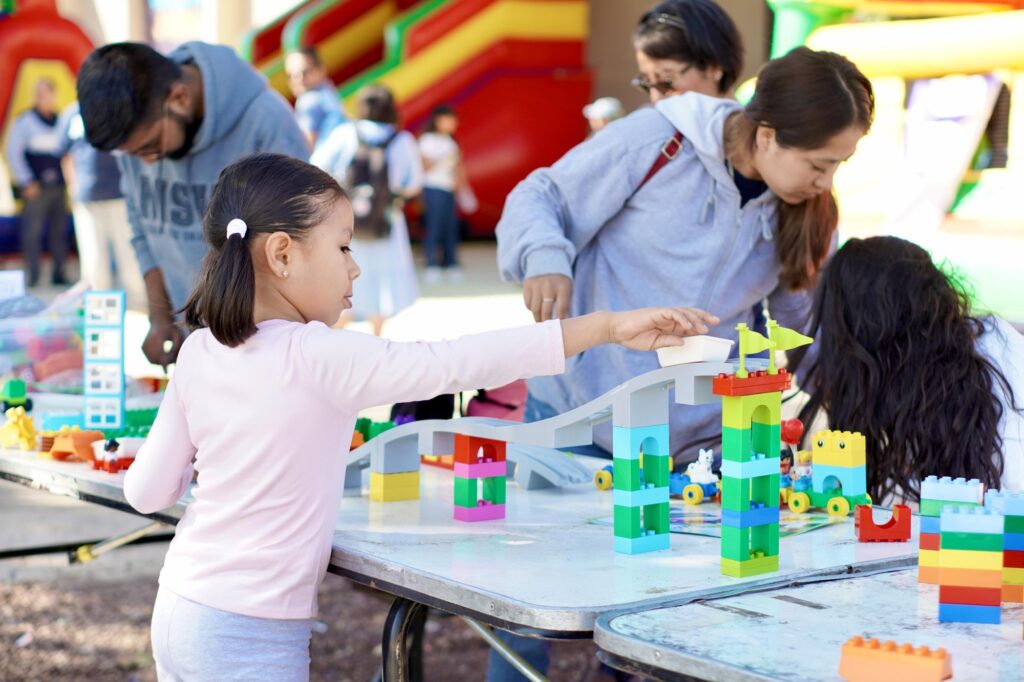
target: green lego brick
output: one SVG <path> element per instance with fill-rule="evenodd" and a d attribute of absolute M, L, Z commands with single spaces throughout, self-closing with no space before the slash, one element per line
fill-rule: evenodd
<path fill-rule="evenodd" d="M 751 435 L 753 451 L 758 454 L 762 454 L 768 456 L 773 456 L 781 451 L 781 427 L 779 423 L 771 424 L 762 424 L 755 421 L 751 427 Z"/>
<path fill-rule="evenodd" d="M 754 477 L 751 481 L 751 488 L 750 499 L 754 502 L 759 502 L 768 507 L 778 507 L 780 496 L 780 474 L 776 473 L 769 476 Z"/>
<path fill-rule="evenodd" d="M 657 534 L 666 534 L 670 532 L 669 521 L 669 502 L 659 503 L 660 504 L 648 505 L 643 507 L 643 526 L 645 530 L 653 531 Z"/>
<path fill-rule="evenodd" d="M 728 526 L 721 526 L 721 558 L 737 561 L 741 561 L 749 559 L 749 552 L 750 528 L 739 528 Z"/>
<path fill-rule="evenodd" d="M 725 558 L 721 558 L 721 570 L 722 574 L 738 578 L 742 578 L 765 573 L 775 572 L 779 570 L 779 559 L 778 555 L 761 557 L 744 561 L 736 561 Z"/>
<path fill-rule="evenodd" d="M 506 504 L 506 498 L 507 478 L 503 476 L 483 478 L 483 499 L 491 502 L 495 504 Z"/>
<path fill-rule="evenodd" d="M 1005 533 L 1024 533 L 1024 517 L 1020 516 L 1005 516 Z"/>
<path fill-rule="evenodd" d="M 744 462 L 749 461 L 752 446 L 751 433 L 750 429 L 742 429 L 727 427 L 722 427 L 722 457 L 723 461 L 727 461 Z"/>
<path fill-rule="evenodd" d="M 771 556 L 778 555 L 779 551 L 779 527 L 776 523 L 771 525 L 754 527 L 750 529 L 750 548 L 751 552 L 761 552 L 766 556 Z"/>
<path fill-rule="evenodd" d="M 390 421 L 385 421 L 383 422 L 371 422 L 369 429 L 369 437 L 366 439 L 369 440 L 395 427 L 394 423 Z"/>
<path fill-rule="evenodd" d="M 940 549 L 966 550 L 999 552 L 1003 551 L 1003 536 L 994 534 L 953 532 L 942 532 L 940 538 Z"/>
<path fill-rule="evenodd" d="M 355 431 L 359 432 L 364 438 L 364 440 L 369 440 L 369 430 L 371 422 L 370 418 L 361 417 L 356 419 Z"/>
<path fill-rule="evenodd" d="M 641 526 L 641 509 L 638 507 L 627 507 L 619 505 L 614 505 L 614 535 L 619 537 L 630 538 L 636 538 L 641 537 L 642 533 Z"/>
<path fill-rule="evenodd" d="M 947 506 L 966 507 L 976 507 L 980 505 L 972 503 L 965 503 L 944 501 L 930 500 L 926 499 L 921 501 L 919 507 L 919 513 L 923 516 L 940 516 L 943 508 Z"/>
<path fill-rule="evenodd" d="M 740 429 L 748 428 L 755 422 L 762 424 L 781 424 L 781 392 L 775 391 L 770 393 L 734 397 L 730 396 L 723 397 L 722 426 Z"/>
<path fill-rule="evenodd" d="M 478 479 L 471 479 L 456 477 L 454 480 L 454 504 L 458 506 L 467 507 L 476 507 L 478 500 Z"/>
<path fill-rule="evenodd" d="M 645 484 L 652 484 L 656 487 L 665 487 L 669 485 L 669 478 L 671 463 L 671 456 L 658 456 L 645 454 L 643 458 L 643 477 Z"/>
<path fill-rule="evenodd" d="M 750 507 L 751 490 L 750 479 L 741 479 L 726 477 L 722 479 L 722 489 L 721 504 L 722 508 L 732 511 L 748 511 Z"/>
<path fill-rule="evenodd" d="M 613 473 L 614 489 L 621 490 L 635 491 L 641 489 L 641 472 L 639 459 L 633 459 L 615 458 L 613 461 Z"/>

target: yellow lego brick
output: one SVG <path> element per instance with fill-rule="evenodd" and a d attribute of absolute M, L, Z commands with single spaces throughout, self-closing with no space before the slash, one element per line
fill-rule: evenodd
<path fill-rule="evenodd" d="M 779 556 L 760 557 L 744 561 L 738 561 L 721 557 L 721 571 L 723 575 L 740 578 L 771 572 L 775 572 L 779 570 Z"/>
<path fill-rule="evenodd" d="M 1024 585 L 1024 568 L 1004 567 L 1003 570 L 1003 580 L 1005 584 L 1014 585 Z"/>
<path fill-rule="evenodd" d="M 371 472 L 370 487 L 370 499 L 374 501 L 383 502 L 415 500 L 420 498 L 420 472 L 410 472 L 390 474 L 382 474 Z"/>
<path fill-rule="evenodd" d="M 866 466 L 866 444 L 865 437 L 857 432 L 827 430 L 816 433 L 812 438 L 812 464 L 818 464 L 843 467 Z"/>
<path fill-rule="evenodd" d="M 781 393 L 777 391 L 767 393 L 733 397 L 723 397 L 723 411 L 722 426 L 740 429 L 750 429 L 753 421 L 768 425 L 778 425 L 781 421 Z"/>
<path fill-rule="evenodd" d="M 939 568 L 954 568 L 1002 571 L 1003 567 L 1003 557 L 1001 552 L 990 552 L 967 550 L 960 550 L 944 549 L 939 551 Z"/>
<path fill-rule="evenodd" d="M 918 565 L 921 566 L 939 568 L 939 550 L 923 550 L 919 550 L 919 560 Z"/>

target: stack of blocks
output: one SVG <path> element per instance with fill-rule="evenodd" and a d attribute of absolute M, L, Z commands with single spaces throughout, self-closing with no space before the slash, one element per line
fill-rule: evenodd
<path fill-rule="evenodd" d="M 456 434 L 453 469 L 454 477 L 454 520 L 470 522 L 505 518 L 506 485 L 507 479 L 506 442 Z"/>
<path fill-rule="evenodd" d="M 124 347 L 125 292 L 121 291 L 98 291 L 85 293 L 84 311 L 85 323 L 84 362 L 83 366 L 84 422 L 85 428 L 111 430 L 124 428 L 125 414 Z"/>
<path fill-rule="evenodd" d="M 723 397 L 721 570 L 724 575 L 743 577 L 779 570 L 779 517 L 781 422 L 781 392 L 791 387 L 791 375 L 781 369 L 777 374 L 754 372 L 743 378 L 722 374 L 713 380 L 713 392 Z"/>
<path fill-rule="evenodd" d="M 643 389 L 617 399 L 613 406 L 613 440 L 614 550 L 619 553 L 633 554 L 670 549 L 669 523 L 669 481 L 671 466 L 668 417 L 668 396 L 663 389 Z"/>
<path fill-rule="evenodd" d="M 1005 532 L 1003 538 L 1003 569 L 1002 602 L 1024 603 L 1024 493 L 1011 493 L 989 490 L 985 496 L 985 506 L 1003 514 L 1005 525 Z"/>
<path fill-rule="evenodd" d="M 998 511 L 975 506 L 947 506 L 941 511 L 940 520 L 939 582 L 939 622 L 999 623 L 1002 586 L 1004 518 Z"/>
<path fill-rule="evenodd" d="M 385 502 L 416 500 L 420 498 L 420 459 L 417 438 L 405 438 L 391 441 L 371 451 L 370 496 L 372 501 Z M 386 421 L 370 432 L 369 440 L 393 426 Z"/>
<path fill-rule="evenodd" d="M 812 463 L 813 467 L 812 484 L 813 500 L 820 495 L 825 497 L 841 488 L 841 496 L 828 497 L 821 506 L 827 508 L 830 514 L 845 515 L 849 513 L 849 498 L 860 504 L 870 504 L 870 499 L 867 495 L 866 482 L 866 441 L 864 435 L 857 432 L 826 430 L 814 435 L 812 450 Z M 834 505 L 843 505 L 835 510 Z"/>
<path fill-rule="evenodd" d="M 983 500 L 983 486 L 978 479 L 966 480 L 962 478 L 952 479 L 948 477 L 939 478 L 933 475 L 927 478 L 921 483 L 919 564 L 918 580 L 922 583 L 939 584 L 940 516 L 943 507 L 952 504 L 963 506 L 980 506 Z"/>

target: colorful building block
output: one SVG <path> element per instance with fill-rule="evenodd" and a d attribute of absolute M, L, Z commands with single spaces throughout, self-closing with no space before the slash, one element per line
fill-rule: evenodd
<path fill-rule="evenodd" d="M 992 490 L 985 492 L 985 507 L 1004 513 L 1003 554 L 1003 574 L 1002 601 L 1017 603 L 1024 602 L 1024 493 L 1014 493 Z"/>
<path fill-rule="evenodd" d="M 415 500 L 420 498 L 420 473 L 417 471 L 401 473 L 385 474 L 374 472 L 370 472 L 370 500 L 380 502 L 387 502 Z"/>
<path fill-rule="evenodd" d="M 724 509 L 722 511 L 722 525 L 738 528 L 747 528 L 779 523 L 779 507 L 760 505 L 748 511 L 740 512 Z"/>
<path fill-rule="evenodd" d="M 858 432 L 827 430 L 816 433 L 812 438 L 812 460 L 815 466 L 824 465 L 849 468 L 856 467 L 862 467 L 866 465 L 866 443 L 864 435 Z"/>
<path fill-rule="evenodd" d="M 848 682 L 939 682 L 953 677 L 951 655 L 943 648 L 934 649 L 924 646 L 916 648 L 911 644 L 898 645 L 893 641 L 882 642 L 877 639 L 865 639 L 856 635 L 846 642 L 842 648 L 839 675 Z"/>
<path fill-rule="evenodd" d="M 890 519 L 882 525 L 876 524 L 873 517 L 873 508 L 869 505 L 857 505 L 855 512 L 855 534 L 860 542 L 904 542 L 909 541 L 911 534 L 911 512 L 909 507 L 905 505 L 894 505 Z"/>
<path fill-rule="evenodd" d="M 630 554 L 668 549 L 670 545 L 669 528 L 669 478 L 671 459 L 669 444 L 669 429 L 667 424 L 632 426 L 613 425 L 613 455 L 614 517 L 613 547 L 616 552 Z M 612 417 L 617 425 L 624 419 Z M 662 398 L 667 402 L 667 395 Z"/>
<path fill-rule="evenodd" d="M 938 622 L 955 622 L 989 624 L 1000 624 L 1001 620 L 1000 606 L 949 604 L 939 603 Z"/>
<path fill-rule="evenodd" d="M 939 478 L 933 475 L 927 477 L 922 481 L 920 494 L 921 500 L 938 500 L 950 503 L 964 503 L 980 505 L 983 501 L 984 485 L 977 479 L 970 479 L 945 477 Z"/>
<path fill-rule="evenodd" d="M 959 507 L 955 505 L 946 505 L 940 515 L 941 533 L 958 532 L 967 533 L 1003 535 L 1005 524 L 1003 513 L 982 507 Z"/>
<path fill-rule="evenodd" d="M 125 421 L 124 334 L 126 300 L 124 291 L 91 291 L 85 293 L 84 301 L 83 366 L 84 424 L 86 428 L 115 430 L 123 428 Z"/>
<path fill-rule="evenodd" d="M 507 474 L 508 466 L 507 462 L 502 461 L 498 462 L 484 462 L 476 464 L 465 464 L 461 462 L 453 462 L 453 472 L 456 477 L 465 478 L 484 478 L 502 476 Z"/>
<path fill-rule="evenodd" d="M 998 623 L 1000 618 L 999 606 L 1002 594 L 1004 557 L 1002 542 L 1004 518 L 1000 512 L 971 505 L 965 506 L 947 505 L 940 515 L 939 584 L 939 621 L 946 622 Z"/>
<path fill-rule="evenodd" d="M 841 488 L 841 494 L 845 497 L 856 497 L 866 494 L 866 470 L 863 465 L 850 467 L 821 464 L 812 459 L 813 468 L 812 489 L 815 493 L 822 494 L 835 490 L 837 485 Z"/>
<path fill-rule="evenodd" d="M 469 507 L 455 506 L 454 511 L 454 516 L 455 520 L 466 522 L 474 522 L 494 520 L 505 518 L 505 504 L 496 504 L 484 503 L 474 507 Z"/>
<path fill-rule="evenodd" d="M 768 457 L 763 454 L 756 454 L 752 452 L 748 461 L 740 462 L 723 459 L 721 467 L 721 476 L 741 479 L 745 479 L 774 474 L 780 472 L 780 457 Z"/>

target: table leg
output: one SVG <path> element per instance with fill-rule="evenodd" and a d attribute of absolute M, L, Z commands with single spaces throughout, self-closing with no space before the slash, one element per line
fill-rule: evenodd
<path fill-rule="evenodd" d="M 386 620 L 382 639 L 383 677 L 384 682 L 419 682 L 423 680 L 422 657 L 423 630 L 425 625 L 427 606 L 401 597 L 397 597 L 393 603 Z"/>
<path fill-rule="evenodd" d="M 463 616 L 462 619 L 472 628 L 511 665 L 531 682 L 549 682 L 548 678 L 540 673 L 507 645 L 504 641 L 497 637 L 490 628 L 470 618 Z"/>

